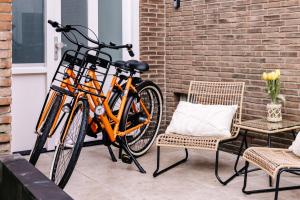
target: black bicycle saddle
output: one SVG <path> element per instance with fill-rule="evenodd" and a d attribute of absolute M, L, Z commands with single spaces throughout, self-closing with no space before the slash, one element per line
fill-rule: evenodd
<path fill-rule="evenodd" d="M 135 60 L 130 60 L 126 62 L 126 67 L 132 70 L 136 70 L 141 72 L 148 71 L 149 69 L 149 65 L 146 63 Z"/>

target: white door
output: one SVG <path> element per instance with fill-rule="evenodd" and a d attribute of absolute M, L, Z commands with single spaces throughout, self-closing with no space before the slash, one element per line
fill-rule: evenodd
<path fill-rule="evenodd" d="M 68 42 L 47 23 L 48 18 L 65 24 L 80 24 L 89 27 L 98 35 L 100 40 L 106 42 L 123 43 L 133 43 L 136 56 L 137 59 L 139 56 L 138 46 L 139 46 L 138 12 L 139 0 L 51 0 L 13 0 L 13 47 L 12 90 L 12 136 L 11 147 L 12 152 L 26 151 L 31 149 L 35 141 L 36 137 L 34 133 L 35 125 L 46 94 L 47 94 L 51 79 L 59 62 L 61 55 L 61 50 L 56 51 L 55 46 L 55 42 L 62 42 L 67 43 L 67 49 L 73 47 Z M 114 59 L 130 59 L 125 50 L 118 52 L 110 52 Z M 55 141 L 49 140 L 47 146 L 49 150 L 54 148 Z M 92 36 L 92 32 L 85 32 L 90 36 Z M 58 51 L 58 55 L 54 54 Z"/>

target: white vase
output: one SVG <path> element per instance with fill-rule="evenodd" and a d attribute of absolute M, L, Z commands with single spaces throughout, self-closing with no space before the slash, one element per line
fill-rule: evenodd
<path fill-rule="evenodd" d="M 281 104 L 277 104 L 271 103 L 269 104 L 267 104 L 267 121 L 272 122 L 278 122 L 282 121 L 282 114 L 281 109 L 282 105 Z"/>

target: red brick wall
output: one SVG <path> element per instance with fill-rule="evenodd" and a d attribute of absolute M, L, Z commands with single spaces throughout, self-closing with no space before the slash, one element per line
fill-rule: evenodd
<path fill-rule="evenodd" d="M 192 0 L 182 0 L 180 9 L 174 10 L 172 1 L 165 1 L 165 37 L 163 33 L 159 35 L 156 29 L 150 31 L 164 20 L 157 15 L 164 16 L 161 12 L 163 8 L 162 1 L 148 0 L 141 0 L 141 59 L 145 58 L 155 63 L 151 57 L 159 60 L 163 57 L 156 55 L 165 53 L 165 83 L 162 75 L 158 75 L 160 78 L 154 79 L 165 86 L 167 105 L 166 109 L 167 121 L 169 121 L 178 101 L 174 93 L 178 92 L 186 93 L 190 80 L 231 81 L 242 81 L 246 83 L 243 114 L 243 119 L 266 116 L 265 107 L 270 100 L 265 93 L 265 84 L 261 79 L 261 72 L 280 68 L 282 72 L 282 92 L 286 97 L 287 101 L 283 109 L 284 119 L 300 120 L 300 51 L 300 0 Z M 165 40 L 165 47 L 161 46 L 156 49 L 151 48 L 159 37 Z M 149 73 L 150 78 L 157 75 L 157 68 Z M 290 140 L 278 139 L 277 141 L 289 144 Z M 266 143 L 262 140 L 258 140 L 254 143 Z M 151 22 L 152 18 L 159 21 Z M 159 27 L 163 31 L 163 24 Z M 161 10 L 156 8 L 161 6 Z M 161 52 L 164 47 L 165 52 Z"/>
<path fill-rule="evenodd" d="M 158 84 L 162 91 L 165 100 L 166 95 L 166 91 L 165 60 L 165 31 L 166 27 L 165 22 L 165 8 L 164 1 L 158 0 L 141 0 L 140 3 L 140 59 L 150 64 L 150 72 L 143 74 L 143 78 L 151 80 Z M 164 111 L 163 125 L 165 123 L 165 117 L 166 115 Z"/>
<path fill-rule="evenodd" d="M 10 138 L 11 122 L 10 110 L 11 98 L 11 58 L 12 54 L 11 50 L 12 46 L 12 41 L 11 43 L 12 37 L 11 29 L 12 17 L 11 11 L 12 9 L 11 4 L 11 0 L 0 0 L 0 153 L 7 153 L 10 149 L 9 142 Z"/>

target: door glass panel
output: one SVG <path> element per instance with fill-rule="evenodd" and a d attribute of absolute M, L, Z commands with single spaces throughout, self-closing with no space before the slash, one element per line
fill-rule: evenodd
<path fill-rule="evenodd" d="M 99 35 L 98 35 L 100 40 L 106 43 L 112 42 L 118 45 L 123 43 L 122 42 L 122 0 L 99 0 L 99 5 L 98 3 L 99 9 Z M 104 50 L 107 52 L 111 54 L 113 58 L 113 60 L 122 59 L 122 50 Z"/>
<path fill-rule="evenodd" d="M 73 25 L 81 25 L 87 27 L 88 27 L 87 6 L 87 0 L 62 0 L 61 3 L 61 19 L 62 19 L 61 23 L 64 25 L 68 24 Z M 76 50 L 77 46 L 68 41 L 63 35 L 62 38 L 62 42 L 68 45 L 66 47 L 65 49 L 72 49 Z M 77 34 L 76 33 L 76 38 L 77 36 L 79 42 L 85 45 L 87 45 L 87 41 L 81 37 Z M 86 35 L 88 34 L 88 30 L 84 28 L 76 27 Z M 72 39 L 75 38 L 71 35 L 73 34 L 68 34 Z"/>
<path fill-rule="evenodd" d="M 13 57 L 13 63 L 44 63 L 44 19 L 43 8 L 44 4 L 42 0 L 14 0 L 13 3 Z"/>

